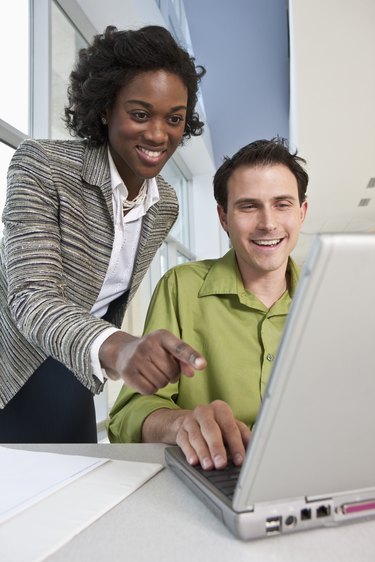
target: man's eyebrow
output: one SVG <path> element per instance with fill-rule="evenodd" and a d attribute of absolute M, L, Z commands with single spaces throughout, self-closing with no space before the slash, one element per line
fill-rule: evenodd
<path fill-rule="evenodd" d="M 255 198 L 244 197 L 237 199 L 235 202 L 235 204 L 248 203 L 255 203 L 259 201 L 259 200 Z"/>
<path fill-rule="evenodd" d="M 282 195 L 276 196 L 272 199 L 276 201 L 283 200 L 288 200 L 295 201 L 299 198 L 291 194 L 284 194 L 286 195 Z"/>
<path fill-rule="evenodd" d="M 260 203 L 263 201 L 260 199 L 248 197 L 244 197 L 237 199 L 234 204 L 251 203 Z M 290 194 L 287 194 L 283 195 L 279 195 L 271 198 L 272 201 L 280 201 L 285 200 L 296 201 L 298 198 L 295 196 Z"/>
<path fill-rule="evenodd" d="M 143 106 L 145 108 L 150 109 L 154 108 L 152 104 L 143 100 L 134 99 L 130 99 L 125 101 L 125 103 L 130 104 L 134 104 Z M 187 106 L 182 104 L 174 107 L 170 108 L 170 111 L 173 112 L 181 110 L 187 110 Z"/>

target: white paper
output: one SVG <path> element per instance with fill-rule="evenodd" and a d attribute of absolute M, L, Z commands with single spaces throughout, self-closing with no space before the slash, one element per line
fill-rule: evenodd
<path fill-rule="evenodd" d="M 39 501 L 43 498 L 104 463 L 109 461 L 106 459 L 79 456 L 61 455 L 52 453 L 36 452 L 12 449 L 0 446 L 0 524 L 9 518 Z"/>
<path fill-rule="evenodd" d="M 0 524 L 0 562 L 42 562 L 79 533 L 133 492 L 163 468 L 162 464 L 114 460 L 105 459 L 103 464 L 60 487 L 57 491 L 50 493 Z M 65 464 L 68 458 L 74 464 L 74 460 L 80 457 L 47 453 L 56 457 Z M 39 465 L 43 463 L 42 459 L 44 453 L 32 453 L 39 456 Z M 93 457 L 81 457 L 91 462 Z M 104 459 L 93 459 L 101 462 Z"/>

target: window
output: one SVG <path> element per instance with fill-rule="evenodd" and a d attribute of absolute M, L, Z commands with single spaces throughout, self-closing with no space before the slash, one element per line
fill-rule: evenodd
<path fill-rule="evenodd" d="M 175 189 L 179 203 L 179 215 L 170 233 L 154 258 L 149 276 L 150 286 L 150 291 L 152 292 L 161 276 L 169 269 L 176 265 L 195 259 L 195 255 L 191 251 L 189 214 L 190 202 L 189 198 L 190 192 L 190 182 L 186 177 L 180 168 L 172 158 L 164 167 L 161 173 L 162 177 Z"/>
<path fill-rule="evenodd" d="M 5 204 L 6 186 L 6 178 L 8 166 L 12 156 L 15 150 L 2 142 L 0 142 L 0 215 Z M 3 230 L 3 225 L 0 221 L 0 238 Z"/>
<path fill-rule="evenodd" d="M 189 199 L 189 182 L 177 165 L 172 159 L 167 162 L 161 173 L 164 179 L 175 189 L 178 199 L 180 208 L 179 212 L 179 216 L 170 234 L 179 242 L 188 248 L 189 248 L 190 244 L 189 219 L 188 215 Z"/>
<path fill-rule="evenodd" d="M 0 36 L 0 50 L 2 54 L 1 68 L 4 79 L 0 91 L 0 218 L 4 207 L 6 192 L 6 179 L 8 166 L 15 149 L 23 138 L 28 135 L 30 126 L 29 109 L 30 88 L 29 69 L 29 45 L 30 41 L 29 30 L 29 0 L 18 0 L 17 2 L 10 3 L 6 10 L 2 9 L 2 30 Z M 3 228 L 2 220 L 0 223 L 0 237 L 2 236 Z"/>
<path fill-rule="evenodd" d="M 78 31 L 60 8 L 53 2 L 51 12 L 51 65 L 52 69 L 51 76 L 51 138 L 70 138 L 70 135 L 66 128 L 63 120 L 64 114 L 64 108 L 67 102 L 67 90 L 70 72 L 72 71 L 77 54 L 80 49 L 86 47 L 87 43 Z"/>
<path fill-rule="evenodd" d="M 1 68 L 3 78 L 0 93 L 0 118 L 20 131 L 29 133 L 29 17 L 28 0 L 17 0 L 17 2 L 9 2 L 2 8 L 1 19 L 2 27 L 0 36 Z"/>
<path fill-rule="evenodd" d="M 159 276 L 165 275 L 164 274 L 169 269 L 168 252 L 168 244 L 164 241 L 160 249 L 160 272 L 158 272 Z"/>
<path fill-rule="evenodd" d="M 179 265 L 187 262 L 190 261 L 186 255 L 178 251 L 177 252 L 177 264 Z"/>

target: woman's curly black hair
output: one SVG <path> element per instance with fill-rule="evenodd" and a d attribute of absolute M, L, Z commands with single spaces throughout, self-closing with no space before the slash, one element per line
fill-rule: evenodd
<path fill-rule="evenodd" d="M 186 122 L 183 137 L 199 136 L 202 132 L 204 124 L 195 111 L 199 81 L 206 72 L 203 66 L 195 66 L 195 59 L 184 49 L 178 45 L 168 30 L 163 27 L 151 25 L 135 30 L 118 31 L 115 26 L 108 26 L 103 33 L 95 36 L 91 46 L 80 50 L 78 61 L 70 76 L 70 85 L 68 89 L 68 103 L 65 109 L 65 122 L 68 129 L 73 135 L 87 139 L 93 145 L 98 146 L 107 142 L 107 127 L 102 124 L 101 117 L 103 111 L 113 106 L 119 89 L 140 73 L 161 69 L 179 76 L 187 89 L 188 95 Z"/>

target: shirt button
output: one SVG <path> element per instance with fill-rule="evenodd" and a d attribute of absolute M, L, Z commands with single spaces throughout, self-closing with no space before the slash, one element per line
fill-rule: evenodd
<path fill-rule="evenodd" d="M 274 359 L 274 355 L 273 355 L 270 353 L 268 353 L 266 357 L 267 360 L 269 361 L 273 361 Z"/>

